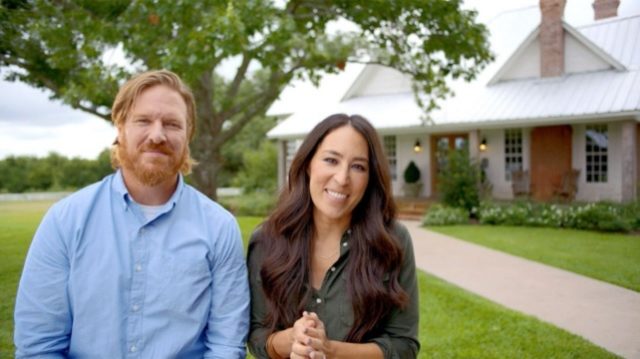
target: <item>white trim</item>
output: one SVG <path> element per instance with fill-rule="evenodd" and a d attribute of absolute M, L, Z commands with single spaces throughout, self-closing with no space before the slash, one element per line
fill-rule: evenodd
<path fill-rule="evenodd" d="M 539 34 L 540 25 L 538 25 L 525 39 L 499 69 L 491 78 L 487 84 L 489 86 L 497 83 L 504 74 L 511 66 L 538 36 Z"/>

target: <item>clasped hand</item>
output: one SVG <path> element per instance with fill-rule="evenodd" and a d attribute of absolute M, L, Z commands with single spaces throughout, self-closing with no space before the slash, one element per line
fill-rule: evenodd
<path fill-rule="evenodd" d="M 302 317 L 297 320 L 293 325 L 292 340 L 293 338 L 292 350 L 290 356 L 291 359 L 301 359 L 305 358 L 312 359 L 328 359 L 328 354 L 330 351 L 330 342 L 326 336 L 324 324 L 319 318 L 316 313 L 309 313 L 305 311 Z"/>

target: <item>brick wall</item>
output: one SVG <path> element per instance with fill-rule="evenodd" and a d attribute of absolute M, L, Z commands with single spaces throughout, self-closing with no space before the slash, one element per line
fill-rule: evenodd
<path fill-rule="evenodd" d="M 620 0 L 595 0 L 593 4 L 594 14 L 594 19 L 596 20 L 603 19 L 611 17 L 616 17 L 617 15 L 618 6 L 620 5 Z"/>
<path fill-rule="evenodd" d="M 562 26 L 562 19 L 566 0 L 540 0 L 540 6 L 542 17 L 540 28 L 540 71 L 541 77 L 552 77 L 561 76 L 564 72 L 564 30 Z"/>

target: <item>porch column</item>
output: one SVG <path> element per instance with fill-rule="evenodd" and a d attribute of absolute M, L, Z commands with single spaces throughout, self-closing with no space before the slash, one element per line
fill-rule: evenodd
<path fill-rule="evenodd" d="M 638 162 L 637 156 L 638 150 L 637 125 L 636 121 L 627 121 L 622 124 L 621 149 L 622 178 L 621 195 L 621 200 L 624 202 L 632 201 L 636 199 L 638 188 L 638 170 L 637 166 Z"/>
<path fill-rule="evenodd" d="M 281 189 L 286 185 L 286 158 L 287 154 L 286 153 L 287 144 L 285 140 L 280 140 L 277 142 L 278 156 L 277 154 L 278 163 L 277 172 L 278 188 Z"/>
<path fill-rule="evenodd" d="M 480 141 L 479 138 L 480 137 L 479 130 L 473 130 L 469 132 L 469 155 L 471 159 L 475 159 L 478 160 L 480 155 L 479 148 Z"/>

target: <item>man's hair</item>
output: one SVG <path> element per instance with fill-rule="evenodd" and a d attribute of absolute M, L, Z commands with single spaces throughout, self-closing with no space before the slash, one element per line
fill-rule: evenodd
<path fill-rule="evenodd" d="M 126 82 L 120 89 L 113 103 L 111 114 L 112 121 L 116 127 L 123 126 L 135 102 L 142 92 L 152 87 L 160 85 L 166 86 L 179 93 L 185 103 L 187 110 L 187 137 L 190 143 L 194 135 L 195 131 L 195 120 L 196 112 L 194 96 L 188 86 L 181 80 L 179 76 L 172 72 L 167 70 L 155 70 L 142 73 L 135 76 Z M 119 152 L 121 144 L 116 140 L 111 152 L 111 159 L 112 165 L 115 169 L 121 165 L 120 154 Z M 183 165 L 180 170 L 184 176 L 191 172 L 191 168 L 196 162 L 189 156 L 188 160 Z"/>

